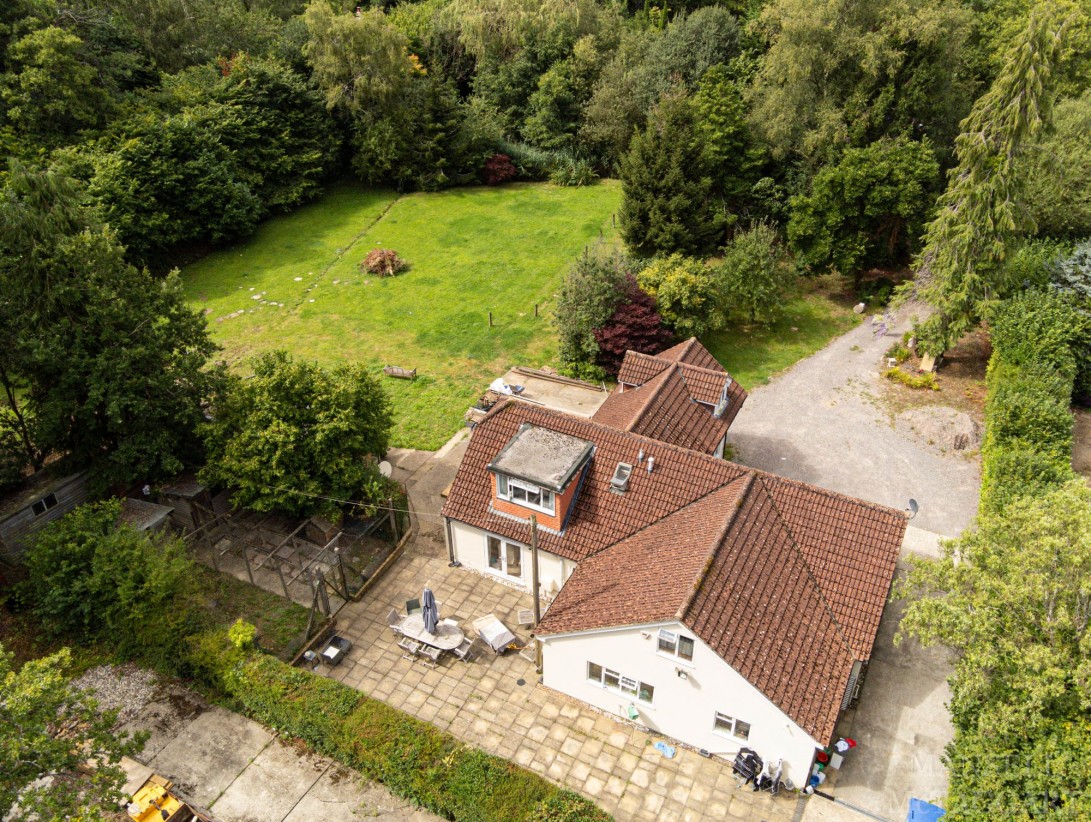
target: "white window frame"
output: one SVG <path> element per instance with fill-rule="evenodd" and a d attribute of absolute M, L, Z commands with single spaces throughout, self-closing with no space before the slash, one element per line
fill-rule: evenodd
<path fill-rule="evenodd" d="M 524 545 L 493 534 L 486 534 L 484 547 L 485 551 L 485 571 L 502 579 L 523 581 L 524 577 L 525 558 L 526 550 Z M 520 551 L 520 575 L 514 575 L 508 572 L 508 546 L 516 548 Z M 501 568 L 498 570 L 492 567 L 489 557 L 490 541 L 494 539 L 499 543 Z"/>
<path fill-rule="evenodd" d="M 517 505 L 551 515 L 555 515 L 556 507 L 556 495 L 552 490 L 543 488 L 539 486 L 501 474 L 497 474 L 497 493 L 498 497 Z M 512 492 L 513 487 L 523 492 L 524 496 L 535 494 L 544 502 L 535 503 L 526 498 L 522 499 L 516 498 Z M 548 506 L 544 503 L 548 498 Z"/>
<path fill-rule="evenodd" d="M 650 706 L 654 705 L 654 695 L 655 687 L 645 682 L 621 674 L 604 666 L 587 660 L 586 677 L 589 682 L 594 683 L 601 689 L 621 694 L 631 698 L 645 705 Z M 599 668 L 599 675 L 597 679 L 592 676 L 592 667 Z M 650 697 L 645 699 L 642 695 L 646 690 Z M 611 685 L 611 681 L 618 683 Z"/>
<path fill-rule="evenodd" d="M 50 492 L 31 506 L 34 517 L 42 516 L 50 510 L 58 505 L 58 500 L 54 492 Z"/>
<path fill-rule="evenodd" d="M 660 629 L 657 638 L 656 651 L 661 655 L 671 656 L 684 664 L 692 665 L 695 648 L 695 640 L 689 636 L 665 629 Z M 680 648 L 684 642 L 689 644 L 690 653 L 688 657 L 681 653 Z"/>
<path fill-rule="evenodd" d="M 748 741 L 752 731 L 752 724 L 740 719 L 715 710 L 714 715 L 713 732 L 718 735 L 736 740 L 744 741 Z M 741 734 L 739 732 L 739 725 L 745 726 L 745 732 Z M 721 720 L 724 725 L 730 725 L 730 730 L 721 726 Z"/>

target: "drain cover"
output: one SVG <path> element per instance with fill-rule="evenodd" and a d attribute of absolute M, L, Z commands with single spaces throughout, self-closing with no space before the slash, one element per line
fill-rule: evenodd
<path fill-rule="evenodd" d="M 522 686 L 526 684 L 526 683 L 525 679 L 521 678 L 520 677 L 517 681 L 517 685 Z"/>

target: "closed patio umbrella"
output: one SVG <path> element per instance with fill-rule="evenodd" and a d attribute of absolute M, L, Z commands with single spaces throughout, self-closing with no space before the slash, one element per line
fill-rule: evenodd
<path fill-rule="evenodd" d="M 439 618 L 438 610 L 434 596 L 430 588 L 425 587 L 423 591 L 421 602 L 422 606 L 422 614 L 425 630 L 431 634 L 435 634 Z"/>

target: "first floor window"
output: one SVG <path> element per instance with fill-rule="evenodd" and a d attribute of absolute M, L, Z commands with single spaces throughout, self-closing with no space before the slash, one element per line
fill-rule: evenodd
<path fill-rule="evenodd" d="M 519 504 L 523 506 L 538 509 L 545 513 L 553 514 L 555 510 L 555 499 L 552 491 L 538 486 L 498 474 L 497 479 L 497 492 L 499 497 Z"/>
<path fill-rule="evenodd" d="M 687 661 L 693 661 L 694 645 L 694 639 L 663 629 L 658 634 L 658 651 L 671 654 Z"/>
<path fill-rule="evenodd" d="M 589 680 L 609 690 L 613 690 L 649 704 L 653 703 L 654 693 L 654 687 L 592 662 L 588 662 L 587 669 L 587 676 Z"/>
<path fill-rule="evenodd" d="M 714 722 L 714 730 L 720 733 L 729 735 L 744 741 L 748 739 L 751 727 L 749 723 L 734 717 L 716 711 Z"/>

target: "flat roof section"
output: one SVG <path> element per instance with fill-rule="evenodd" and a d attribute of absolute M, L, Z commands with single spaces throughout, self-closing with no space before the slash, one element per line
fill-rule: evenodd
<path fill-rule="evenodd" d="M 523 425 L 488 466 L 488 470 L 524 480 L 560 493 L 591 455 L 594 447 L 591 442 L 527 423 Z"/>

